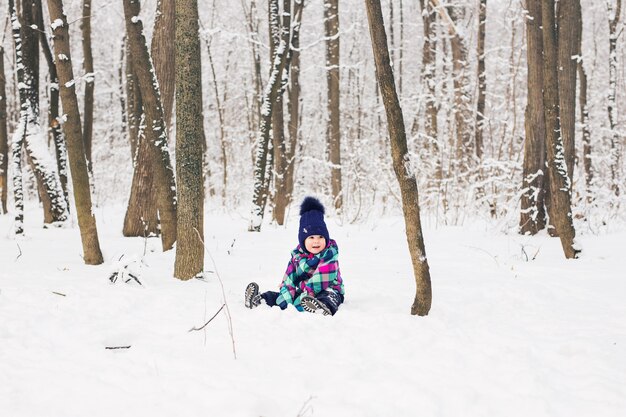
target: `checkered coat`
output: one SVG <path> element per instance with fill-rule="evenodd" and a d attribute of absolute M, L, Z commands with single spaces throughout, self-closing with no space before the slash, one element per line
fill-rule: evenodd
<path fill-rule="evenodd" d="M 301 300 L 305 295 L 315 296 L 326 290 L 333 290 L 343 295 L 344 287 L 340 272 L 338 261 L 338 246 L 334 240 L 330 240 L 329 245 L 323 251 L 316 255 L 308 253 L 299 245 L 291 252 L 291 257 L 281 284 L 276 304 L 282 309 L 287 308 L 288 304 L 293 304 L 298 310 L 302 312 Z"/>

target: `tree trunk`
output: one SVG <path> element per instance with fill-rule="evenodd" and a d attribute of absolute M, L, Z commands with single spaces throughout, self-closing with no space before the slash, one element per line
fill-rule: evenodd
<path fill-rule="evenodd" d="M 103 260 L 99 244 L 95 215 L 93 215 L 90 191 L 89 177 L 83 144 L 79 109 L 75 90 L 74 77 L 72 67 L 68 26 L 67 20 L 63 10 L 62 0 L 48 0 L 48 7 L 53 31 L 55 56 L 60 57 L 57 63 L 57 69 L 61 86 L 60 93 L 64 112 L 66 116 L 63 127 L 67 140 L 70 168 L 77 214 L 83 248 L 85 263 L 91 265 L 101 264 Z"/>
<path fill-rule="evenodd" d="M 541 0 L 527 0 L 526 5 L 529 16 L 525 19 L 527 36 L 528 100 L 525 115 L 525 134 L 522 191 L 520 217 L 520 233 L 534 235 L 546 227 L 545 196 L 546 181 L 545 176 L 545 122 L 543 108 L 543 50 L 541 27 Z"/>
<path fill-rule="evenodd" d="M 619 176 L 621 153 L 619 146 L 619 138 L 617 126 L 617 109 L 616 96 L 618 67 L 617 54 L 617 45 L 618 37 L 621 32 L 618 27 L 620 19 L 622 0 L 617 0 L 615 10 L 612 6 L 610 1 L 609 4 L 609 72 L 608 113 L 610 131 L 611 137 L 610 136 L 611 155 L 610 160 L 611 182 L 611 187 L 616 196 L 620 196 L 619 180 Z"/>
<path fill-rule="evenodd" d="M 204 264 L 204 235 L 203 222 L 204 200 L 203 161 L 203 119 L 200 45 L 198 21 L 198 0 L 177 0 L 176 5 L 175 57 L 176 91 L 176 154 L 177 162 L 176 167 L 178 190 L 177 230 L 178 236 L 177 241 L 174 277 L 185 280 L 202 275 Z"/>
<path fill-rule="evenodd" d="M 581 11 L 580 0 L 571 0 L 559 2 L 557 22 L 558 62 L 559 113 L 561 132 L 569 178 L 573 179 L 575 159 L 575 134 L 576 112 L 576 90 L 577 58 L 581 36 Z"/>
<path fill-rule="evenodd" d="M 400 186 L 403 211 L 405 220 L 407 240 L 412 260 L 417 289 L 410 314 L 423 316 L 427 315 L 430 309 L 432 300 L 432 294 L 429 270 L 422 233 L 419 209 L 419 198 L 415 174 L 409 171 L 409 159 L 404 122 L 402 112 L 396 92 L 393 73 L 390 62 L 380 0 L 365 0 L 376 69 L 376 75 L 386 110 L 388 131 L 390 139 L 394 170 Z"/>
<path fill-rule="evenodd" d="M 547 165 L 549 174 L 550 196 L 549 212 L 551 221 L 555 224 L 566 258 L 577 258 L 580 250 L 575 243 L 575 231 L 572 223 L 571 202 L 571 180 L 568 174 L 567 164 L 564 153 L 564 145 L 560 134 L 561 128 L 559 118 L 558 52 L 555 22 L 554 0 L 543 0 L 541 5 L 544 60 L 543 65 L 543 75 L 544 83 L 543 94 L 546 131 Z"/>
<path fill-rule="evenodd" d="M 226 135 L 225 131 L 226 123 L 224 113 L 223 103 L 220 95 L 211 46 L 212 40 L 211 36 L 206 38 L 207 51 L 209 62 L 209 67 L 212 77 L 212 82 L 218 116 L 220 138 L 221 158 L 223 174 L 222 187 L 222 200 L 225 205 L 226 202 L 226 197 L 228 181 L 228 157 Z M 228 63 L 227 65 L 226 71 L 228 74 Z"/>
<path fill-rule="evenodd" d="M 151 54 L 157 77 L 165 122 L 169 130 L 171 126 L 171 118 L 173 109 L 175 85 L 175 46 L 172 40 L 175 36 L 175 8 L 176 0 L 158 0 L 151 46 Z"/>
<path fill-rule="evenodd" d="M 58 175 L 68 211 L 70 210 L 68 183 L 68 166 L 66 141 L 59 120 L 59 84 L 55 61 L 45 31 L 43 31 L 44 25 L 41 0 L 36 0 L 38 13 L 36 18 L 38 27 L 42 29 L 39 35 L 39 39 L 43 54 L 46 60 L 48 66 L 50 79 L 49 88 L 48 123 L 54 145 Z"/>
<path fill-rule="evenodd" d="M 145 118 L 145 139 L 148 144 L 150 164 L 154 173 L 154 188 L 161 227 L 162 246 L 164 251 L 171 249 L 176 241 L 176 186 L 167 143 L 167 129 L 165 125 L 163 113 L 159 95 L 158 84 L 143 32 L 143 25 L 139 16 L 140 5 L 138 0 L 123 0 L 127 37 L 133 62 L 133 69 L 136 74 L 141 94 Z"/>
<path fill-rule="evenodd" d="M 484 137 L 483 139 L 485 113 L 486 91 L 487 86 L 485 64 L 485 41 L 487 10 L 487 0 L 480 0 L 479 11 L 479 18 L 477 44 L 478 68 L 478 95 L 476 111 L 475 143 L 476 147 L 476 155 L 479 160 L 482 160 L 483 155 Z"/>
<path fill-rule="evenodd" d="M 83 139 L 87 161 L 88 170 L 91 176 L 93 172 L 92 153 L 92 148 L 94 101 L 94 84 L 95 78 L 91 42 L 91 0 L 83 0 L 83 13 L 81 22 L 83 53 L 83 63 L 85 82 L 84 109 L 83 114 L 84 120 L 83 135 Z"/>
<path fill-rule="evenodd" d="M 581 117 L 583 150 L 583 163 L 585 175 L 585 186 L 587 193 L 587 199 L 591 201 L 591 184 L 593 180 L 593 176 L 591 154 L 591 135 L 590 128 L 589 111 L 587 103 L 587 75 L 583 65 L 582 52 L 579 43 L 579 59 L 577 67 L 580 81 L 579 90 L 579 105 Z M 580 24 L 582 28 L 582 19 Z"/>
<path fill-rule="evenodd" d="M 286 193 L 286 180 L 285 176 L 287 165 L 287 158 L 286 151 L 287 147 L 285 134 L 284 105 L 283 95 L 285 90 L 285 80 L 288 79 L 291 50 L 291 46 L 290 42 L 291 36 L 290 32 L 291 28 L 291 0 L 283 0 L 281 31 L 281 41 L 289 46 L 287 61 L 284 72 L 282 84 L 275 101 L 272 116 L 272 132 L 274 171 L 274 187 L 272 199 L 273 205 L 273 216 L 278 225 L 283 225 L 288 201 Z M 273 56 L 279 44 L 275 38 L 272 38 L 271 52 Z"/>
<path fill-rule="evenodd" d="M 123 224 L 123 235 L 126 237 L 146 237 L 157 236 L 160 234 L 159 223 L 157 212 L 154 178 L 154 163 L 152 159 L 153 155 L 152 147 L 145 134 L 145 127 L 141 127 L 139 134 L 136 155 L 134 159 L 134 170 L 129 201 Z M 145 120 L 142 116 L 142 121 L 145 125 Z"/>
<path fill-rule="evenodd" d="M 160 231 L 154 183 L 154 172 L 150 148 L 145 135 L 145 118 L 143 114 L 143 108 L 141 94 L 138 81 L 133 68 L 133 61 L 127 41 L 125 50 L 126 58 L 126 100 L 128 128 L 134 171 L 129 201 L 123 224 L 123 235 L 127 237 L 139 237 L 160 236 Z"/>
<path fill-rule="evenodd" d="M 0 214 L 4 214 L 8 213 L 7 205 L 8 181 L 8 143 L 7 120 L 6 91 L 6 80 L 4 66 L 4 49 L 2 45 L 0 45 Z"/>
<path fill-rule="evenodd" d="M 291 203 L 294 185 L 295 159 L 299 133 L 300 119 L 300 95 L 301 89 L 299 80 L 300 70 L 300 43 L 299 43 L 301 23 L 301 17 L 294 21 L 290 51 L 291 57 L 289 66 L 290 70 L 288 93 L 288 105 L 289 117 L 288 130 L 289 138 L 286 152 L 285 191 L 287 201 L 287 205 Z M 304 5 L 303 0 L 295 0 L 294 5 L 294 16 L 301 16 Z"/>
<path fill-rule="evenodd" d="M 126 77 L 126 110 L 128 130 L 131 153 L 131 157 L 135 160 L 137 153 L 137 146 L 139 143 L 139 134 L 141 122 L 141 116 L 143 112 L 143 108 L 139 86 L 133 67 L 133 61 L 131 56 L 130 47 L 127 41 L 125 43 Z"/>
<path fill-rule="evenodd" d="M 456 133 L 456 163 L 460 172 L 464 172 L 468 170 L 471 164 L 472 156 L 472 145 L 471 140 L 473 123 L 472 118 L 471 100 L 469 80 L 469 67 L 468 50 L 465 40 L 457 30 L 456 26 L 458 19 L 456 15 L 455 7 L 451 5 L 449 13 L 439 0 L 430 0 L 442 19 L 447 28 L 448 33 L 450 37 L 450 43 L 452 56 L 454 96 L 454 118 Z"/>
<path fill-rule="evenodd" d="M 329 150 L 329 157 L 331 165 L 331 183 L 335 210 L 341 211 L 343 205 L 342 184 L 341 153 L 340 108 L 340 49 L 338 0 L 325 0 L 324 5 L 324 22 L 326 41 L 327 94 L 327 142 Z"/>
<path fill-rule="evenodd" d="M 282 84 L 282 75 L 286 65 L 288 44 L 281 38 L 272 61 L 269 80 L 265 87 L 261 109 L 261 117 L 259 121 L 259 134 L 255 161 L 254 176 L 253 201 L 249 231 L 260 231 L 268 195 L 268 167 L 271 166 L 269 151 L 270 151 L 270 133 L 272 125 L 272 115 L 278 94 Z M 278 0 L 270 0 L 268 11 L 268 18 L 270 22 L 270 36 L 279 37 L 279 13 Z"/>
<path fill-rule="evenodd" d="M 437 36 L 435 31 L 436 13 L 428 0 L 420 0 L 421 13 L 423 24 L 424 41 L 422 51 L 421 81 L 425 92 L 425 121 L 424 126 L 429 146 L 432 145 L 433 151 L 435 155 L 436 165 L 435 176 L 438 181 L 443 180 L 442 166 L 439 153 L 438 136 L 438 108 L 435 89 L 436 57 L 436 48 Z"/>
<path fill-rule="evenodd" d="M 37 10 L 32 0 L 25 2 L 22 6 L 22 26 L 18 22 L 13 0 L 9 1 L 16 54 L 16 63 L 20 102 L 20 120 L 19 125 L 25 130 L 16 132 L 14 136 L 19 149 L 15 149 L 14 156 L 21 155 L 21 147 L 23 143 L 37 182 L 37 187 L 44 211 L 44 224 L 50 224 L 67 220 L 67 207 L 58 176 L 54 168 L 54 163 L 45 146 L 45 136 L 41 128 L 39 120 L 39 85 L 38 81 L 39 65 L 38 37 L 32 28 L 36 21 L 33 13 Z M 13 175 L 21 175 L 21 166 L 21 162 L 14 166 L 20 170 Z"/>

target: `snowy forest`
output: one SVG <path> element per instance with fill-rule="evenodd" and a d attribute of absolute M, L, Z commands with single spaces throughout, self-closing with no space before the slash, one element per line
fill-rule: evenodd
<path fill-rule="evenodd" d="M 420 407 L 427 415 L 618 416 L 626 409 L 626 336 L 622 248 L 626 232 L 626 59 L 625 12 L 618 0 L 2 0 L 0 20 L 0 318 L 0 376 L 1 414 L 18 416 L 41 415 L 181 414 L 331 416 L 414 415 Z M 253 280 L 264 288 L 279 288 L 285 253 L 295 245 L 300 205 L 305 196 L 316 196 L 323 204 L 331 238 L 337 239 L 348 295 L 337 316 L 301 318 L 270 307 L 249 312 L 244 306 L 244 287 Z M 286 359 L 305 372 L 309 356 L 318 375 L 294 374 L 271 365 Z M 295 388 L 281 400 L 284 382 L 312 385 Z M 99 392 L 116 398 L 95 411 Z M 30 386 L 51 392 L 36 400 Z M 337 399 L 333 386 L 353 399 Z M 84 392 L 73 386 L 73 378 L 84 382 Z M 65 393 L 82 398 L 64 402 Z M 194 387 L 183 390 L 186 377 Z"/>

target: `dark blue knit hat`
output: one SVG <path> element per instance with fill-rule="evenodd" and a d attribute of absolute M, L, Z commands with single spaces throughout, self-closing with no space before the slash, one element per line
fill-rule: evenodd
<path fill-rule="evenodd" d="M 312 235 L 320 235 L 324 237 L 328 246 L 329 240 L 329 233 L 324 218 L 325 209 L 321 202 L 317 199 L 313 197 L 306 197 L 303 201 L 300 208 L 300 220 L 298 238 L 301 248 L 306 251 L 306 248 L 304 242 L 306 238 Z"/>

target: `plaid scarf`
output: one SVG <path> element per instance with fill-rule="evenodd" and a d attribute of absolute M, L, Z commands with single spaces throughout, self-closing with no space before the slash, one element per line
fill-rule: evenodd
<path fill-rule="evenodd" d="M 293 304 L 298 310 L 302 312 L 301 299 L 308 295 L 314 297 L 323 291 L 333 290 L 341 294 L 345 293 L 338 262 L 338 246 L 334 240 L 330 240 L 329 244 L 326 249 L 316 255 L 308 253 L 299 245 L 291 253 L 291 258 L 279 289 L 280 293 L 276 301 L 282 310 L 286 308 L 288 304 Z"/>

